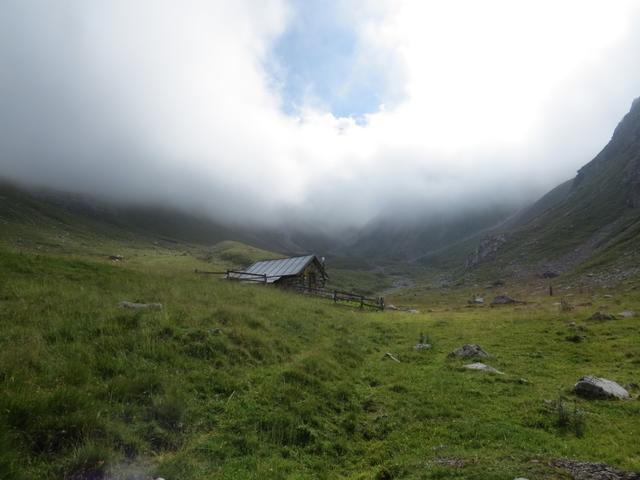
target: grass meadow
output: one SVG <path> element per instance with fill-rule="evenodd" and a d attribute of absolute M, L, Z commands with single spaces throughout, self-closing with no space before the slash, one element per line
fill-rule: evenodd
<path fill-rule="evenodd" d="M 557 457 L 604 462 L 626 470 L 640 470 L 640 401 L 584 401 L 571 394 L 571 387 L 580 376 L 593 373 L 626 385 L 640 382 L 640 338 L 637 317 L 601 322 L 587 320 L 594 310 L 640 310 L 636 290 L 593 291 L 571 298 L 572 304 L 591 303 L 565 313 L 539 290 L 517 292 L 528 304 L 516 306 L 466 308 L 465 301 L 475 287 L 445 290 L 418 286 L 387 301 L 417 305 L 420 313 L 368 311 L 258 285 L 232 283 L 194 274 L 194 268 L 226 268 L 225 258 L 205 260 L 187 249 L 123 248 L 125 261 L 109 262 L 103 254 L 113 248 L 110 244 L 75 254 L 2 247 L 0 259 L 0 479 L 135 479 L 153 475 L 171 479 L 421 479 L 454 478 L 464 479 L 569 478 L 549 465 Z M 494 375 L 462 369 L 464 361 L 448 358 L 448 352 L 465 343 L 478 343 L 493 356 L 485 362 L 506 374 Z M 117 307 L 121 300 L 163 303 L 163 310 L 129 311 Z M 413 347 L 422 337 L 433 346 L 417 352 Z M 579 344 L 566 339 L 577 334 L 586 338 Z M 246 254 L 233 245 L 232 255 Z"/>

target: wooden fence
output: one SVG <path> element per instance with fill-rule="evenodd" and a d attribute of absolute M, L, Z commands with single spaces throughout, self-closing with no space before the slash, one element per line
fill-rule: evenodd
<path fill-rule="evenodd" d="M 355 304 L 361 308 L 365 307 L 384 310 L 385 305 L 383 297 L 367 297 L 361 294 L 334 289 L 312 287 L 294 286 L 289 286 L 285 289 L 296 291 L 300 293 L 331 299 L 336 303 L 341 302 Z M 208 275 L 223 275 L 229 280 L 267 284 L 270 278 L 276 278 L 263 274 L 257 274 L 240 271 L 229 270 L 222 272 L 201 271 L 196 269 L 194 273 Z"/>

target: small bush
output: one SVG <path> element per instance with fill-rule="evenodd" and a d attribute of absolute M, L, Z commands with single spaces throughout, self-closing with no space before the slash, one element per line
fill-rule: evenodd
<path fill-rule="evenodd" d="M 90 443 L 77 448 L 74 452 L 71 458 L 66 464 L 64 468 L 63 478 L 70 480 L 101 480 L 105 477 L 111 456 L 110 449 Z"/>
<path fill-rule="evenodd" d="M 570 432 L 575 434 L 576 436 L 581 437 L 585 434 L 586 424 L 585 412 L 577 407 L 577 402 L 574 402 L 573 407 L 560 397 L 554 402 L 555 420 L 556 425 L 560 430 Z"/>

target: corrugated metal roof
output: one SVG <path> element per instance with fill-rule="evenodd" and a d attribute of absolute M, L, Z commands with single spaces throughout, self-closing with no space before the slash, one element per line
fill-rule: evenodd
<path fill-rule="evenodd" d="M 267 283 L 272 283 L 284 276 L 299 275 L 315 257 L 314 255 L 308 255 L 306 256 L 295 257 L 273 260 L 268 260 L 256 262 L 245 270 L 246 273 L 258 275 L 267 275 Z M 259 277 L 251 275 L 236 274 L 232 274 L 233 278 L 240 279 L 247 278 L 245 279 L 259 280 Z"/>

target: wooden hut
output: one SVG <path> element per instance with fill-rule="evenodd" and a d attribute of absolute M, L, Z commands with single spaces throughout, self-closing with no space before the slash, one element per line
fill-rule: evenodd
<path fill-rule="evenodd" d="M 263 278 L 265 283 L 272 283 L 285 288 L 308 289 L 308 290 L 322 288 L 324 287 L 328 276 L 325 270 L 324 263 L 314 255 L 303 256 L 261 261 L 255 263 L 249 267 L 243 272 L 234 272 L 228 275 L 230 279 L 238 280 L 259 281 Z"/>

